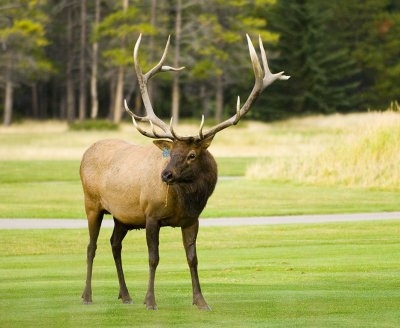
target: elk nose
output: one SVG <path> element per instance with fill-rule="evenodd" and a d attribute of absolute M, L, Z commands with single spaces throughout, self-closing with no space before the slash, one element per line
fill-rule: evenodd
<path fill-rule="evenodd" d="M 162 177 L 161 175 L 162 181 L 166 182 L 170 182 L 172 181 L 174 177 L 172 172 L 168 170 L 164 170 L 162 173 Z"/>

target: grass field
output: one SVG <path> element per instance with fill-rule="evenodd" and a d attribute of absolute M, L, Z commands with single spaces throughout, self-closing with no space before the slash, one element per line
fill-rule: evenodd
<path fill-rule="evenodd" d="M 70 230 L 0 231 L 2 244 L 0 258 L 0 327 L 234 327 L 398 327 L 400 320 L 400 291 L 398 283 L 400 260 L 400 223 L 396 221 L 375 222 L 299 225 L 284 225 L 222 228 L 201 228 L 198 240 L 199 273 L 205 298 L 212 308 L 213 312 L 203 312 L 191 305 L 191 285 L 179 229 L 162 228 L 160 239 L 160 262 L 156 278 L 156 297 L 160 311 L 148 312 L 143 304 L 148 278 L 147 254 L 144 231 L 131 231 L 124 242 L 123 257 L 127 283 L 134 300 L 133 305 L 124 305 L 117 299 L 118 284 L 109 243 L 110 229 L 101 230 L 94 267 L 93 284 L 93 306 L 82 306 L 80 296 L 85 285 L 87 230 Z"/>

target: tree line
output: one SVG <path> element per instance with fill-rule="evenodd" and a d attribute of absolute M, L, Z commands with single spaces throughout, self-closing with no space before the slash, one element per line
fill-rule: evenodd
<path fill-rule="evenodd" d="M 246 99 L 254 80 L 244 33 L 249 33 L 253 40 L 260 34 L 267 50 L 271 68 L 275 71 L 283 70 L 292 77 L 285 85 L 276 83 L 262 96 L 249 114 L 253 119 L 268 120 L 308 113 L 344 112 L 383 108 L 400 97 L 400 4 L 395 0 L 247 0 L 80 0 L 0 0 L 0 108 L 4 125 L 10 125 L 13 120 L 28 118 L 44 119 L 51 118 L 66 120 L 70 123 L 89 119 L 106 118 L 118 124 L 123 117 L 123 99 L 137 114 L 143 114 L 142 104 L 133 66 L 133 46 L 139 34 L 144 33 L 139 56 L 144 71 L 150 69 L 161 57 L 168 35 L 172 34 L 170 51 L 165 64 L 172 66 L 186 66 L 185 70 L 178 73 L 163 73 L 149 83 L 149 93 L 158 115 L 164 117 L 199 117 L 203 113 L 219 122 L 225 116 L 234 114 L 237 94 Z"/>

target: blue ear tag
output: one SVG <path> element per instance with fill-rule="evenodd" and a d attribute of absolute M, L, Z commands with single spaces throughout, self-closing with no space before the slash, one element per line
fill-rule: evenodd
<path fill-rule="evenodd" d="M 164 146 L 164 150 L 162 154 L 163 158 L 165 158 L 170 157 L 170 153 L 168 149 L 165 147 Z"/>

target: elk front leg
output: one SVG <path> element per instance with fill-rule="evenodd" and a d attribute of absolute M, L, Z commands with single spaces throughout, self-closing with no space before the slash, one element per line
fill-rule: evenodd
<path fill-rule="evenodd" d="M 157 266 L 159 262 L 159 234 L 160 226 L 158 221 L 154 219 L 149 218 L 146 222 L 146 237 L 148 249 L 149 259 L 149 283 L 147 293 L 144 302 L 148 310 L 156 310 L 158 309 L 156 304 L 154 292 L 154 286 L 155 274 Z"/>
<path fill-rule="evenodd" d="M 132 299 L 130 296 L 126 286 L 122 265 L 121 254 L 122 245 L 122 241 L 127 234 L 127 230 L 119 221 L 114 218 L 114 222 L 115 224 L 112 236 L 110 240 L 113 255 L 117 271 L 119 282 L 120 290 L 119 295 L 119 299 L 122 299 L 123 304 L 132 304 Z"/>
<path fill-rule="evenodd" d="M 183 242 L 186 253 L 188 263 L 190 270 L 192 282 L 193 296 L 193 304 L 196 304 L 199 309 L 212 310 L 205 301 L 201 291 L 198 275 L 197 268 L 198 263 L 196 251 L 196 241 L 199 225 L 198 219 L 196 223 L 191 226 L 182 228 L 182 232 Z"/>

